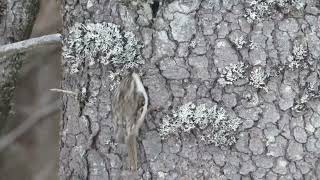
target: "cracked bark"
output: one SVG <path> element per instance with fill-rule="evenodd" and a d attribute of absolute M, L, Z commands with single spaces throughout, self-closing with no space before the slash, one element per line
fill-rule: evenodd
<path fill-rule="evenodd" d="M 63 96 L 60 151 L 60 164 L 59 175 L 61 179 L 241 179 L 291 179 L 318 179 L 320 172 L 319 148 L 320 125 L 315 119 L 319 118 L 319 99 L 315 98 L 307 105 L 311 108 L 305 110 L 305 114 L 295 115 L 292 111 L 292 100 L 299 96 L 290 92 L 301 92 L 302 84 L 310 73 L 311 69 L 292 71 L 287 69 L 276 76 L 268 78 L 267 87 L 271 90 L 267 93 L 249 85 L 248 81 L 238 81 L 233 85 L 221 87 L 217 84 L 219 69 L 233 63 L 244 62 L 248 65 L 272 69 L 284 61 L 287 55 L 290 54 L 293 40 L 302 36 L 319 38 L 319 7 L 310 0 L 305 8 L 306 13 L 289 21 L 287 16 L 274 17 L 253 25 L 248 23 L 244 17 L 244 7 L 242 1 L 212 1 L 208 0 L 176 1 L 160 4 L 158 12 L 153 21 L 149 21 L 143 14 L 118 4 L 115 0 L 95 1 L 81 1 L 65 0 L 63 4 L 64 34 L 76 22 L 110 22 L 121 25 L 125 30 L 132 31 L 145 45 L 142 53 L 147 62 L 144 68 L 146 73 L 142 78 L 144 84 L 147 88 L 150 99 L 150 110 L 139 137 L 139 171 L 134 174 L 126 170 L 126 151 L 124 146 L 114 146 L 110 108 L 109 80 L 107 67 L 100 65 L 90 67 L 84 65 L 83 71 L 75 75 L 67 74 L 69 67 L 65 66 L 62 89 L 79 92 L 80 98 L 75 98 L 67 94 Z M 163 141 L 159 137 L 158 129 L 161 118 L 170 106 L 175 107 L 190 101 L 201 103 L 215 101 L 243 119 L 243 124 L 236 144 L 229 148 L 219 148 L 212 145 L 204 145 L 198 142 L 193 135 L 173 137 Z M 238 50 L 232 42 L 234 36 L 248 36 L 258 45 L 253 51 L 248 46 Z M 317 59 L 320 55 L 317 42 L 312 40 L 309 47 L 310 58 Z M 279 101 L 282 97 L 286 100 Z M 289 88 L 281 85 L 286 84 Z M 318 75 L 316 81 L 320 80 Z"/>
<path fill-rule="evenodd" d="M 38 11 L 39 1 L 37 0 L 0 0 L 0 45 L 2 45 L 11 43 L 27 39 L 30 35 L 35 18 Z M 3 57 L 0 57 L 0 122 L 0 128 L 6 127 L 6 123 L 12 106 L 12 102 L 11 101 L 16 81 L 18 77 L 18 72 L 21 66 L 23 56 L 21 54 L 17 55 Z M 0 129 L 0 135 L 2 132 Z"/>

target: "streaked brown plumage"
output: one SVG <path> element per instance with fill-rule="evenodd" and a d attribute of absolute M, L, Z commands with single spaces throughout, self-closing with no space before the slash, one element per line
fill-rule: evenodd
<path fill-rule="evenodd" d="M 148 102 L 148 98 L 145 90 L 141 81 L 139 77 L 136 73 L 131 73 L 120 82 L 120 84 L 113 94 L 112 103 L 112 111 L 114 124 L 116 135 L 117 140 L 121 143 L 125 142 L 128 148 L 129 168 L 132 170 L 136 170 L 138 165 L 137 162 L 137 145 L 136 138 L 138 135 L 139 130 L 144 120 L 147 110 Z"/>

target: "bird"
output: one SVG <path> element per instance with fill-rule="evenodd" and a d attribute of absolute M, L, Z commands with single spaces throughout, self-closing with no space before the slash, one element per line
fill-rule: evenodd
<path fill-rule="evenodd" d="M 116 139 L 120 142 L 125 142 L 127 146 L 128 152 L 128 165 L 130 170 L 136 171 L 138 166 L 137 137 L 139 134 L 139 130 L 143 123 L 147 112 L 148 106 L 148 96 L 143 84 L 138 74 L 133 71 L 121 80 L 119 86 L 115 90 L 112 99 L 112 114 L 115 133 Z"/>

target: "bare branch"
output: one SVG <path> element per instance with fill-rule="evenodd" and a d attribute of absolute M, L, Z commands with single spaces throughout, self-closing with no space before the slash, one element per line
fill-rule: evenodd
<path fill-rule="evenodd" d="M 44 118 L 52 114 L 59 112 L 59 106 L 61 105 L 61 101 L 59 100 L 58 100 L 53 103 L 40 109 L 36 112 L 34 113 L 28 118 L 19 126 L 6 135 L 1 138 L 0 141 L 0 152 L 2 152 L 5 148 L 11 144 L 18 138 L 33 127 L 37 123 L 41 120 L 46 119 Z"/>
<path fill-rule="evenodd" d="M 50 45 L 57 45 L 61 44 L 62 40 L 62 38 L 61 34 L 58 33 L 56 34 L 47 35 L 35 38 L 33 38 L 18 42 L 0 46 L 0 57 L 5 56 L 7 56 L 19 53 L 24 52 L 37 48 L 39 48 Z"/>

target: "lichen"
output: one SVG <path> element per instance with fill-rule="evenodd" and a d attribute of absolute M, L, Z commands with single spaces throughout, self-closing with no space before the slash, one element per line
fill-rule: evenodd
<path fill-rule="evenodd" d="M 235 64 L 231 64 L 222 69 L 220 69 L 220 77 L 218 80 L 219 84 L 223 85 L 228 85 L 233 84 L 233 82 L 238 80 L 239 79 L 245 78 L 245 74 L 246 68 L 245 64 L 242 62 Z"/>
<path fill-rule="evenodd" d="M 236 134 L 237 130 L 241 123 L 240 118 L 228 116 L 226 110 L 221 107 L 214 105 L 210 107 L 204 104 L 195 105 L 194 103 L 190 102 L 179 107 L 178 110 L 173 110 L 171 114 L 165 115 L 162 120 L 162 124 L 160 126 L 160 134 L 163 140 L 172 135 L 177 135 L 181 133 L 189 134 L 192 130 L 198 139 L 206 144 L 213 144 L 217 146 L 228 146 L 233 145 L 236 141 Z"/>
<path fill-rule="evenodd" d="M 310 95 L 306 92 L 303 92 L 303 93 L 295 102 L 293 107 L 292 108 L 293 112 L 295 112 L 299 113 L 304 111 L 304 109 L 305 111 L 307 107 L 306 103 L 311 100 L 311 99 Z"/>
<path fill-rule="evenodd" d="M 250 74 L 249 83 L 249 84 L 258 89 L 262 89 L 266 91 L 267 93 L 268 91 L 268 87 L 267 89 L 266 83 L 267 75 L 262 67 L 254 67 L 251 72 Z"/>
<path fill-rule="evenodd" d="M 72 74 L 82 71 L 85 63 L 90 67 L 98 63 L 105 65 L 111 66 L 112 71 L 109 73 L 113 74 L 112 79 L 115 82 L 119 81 L 120 76 L 125 75 L 129 70 L 140 67 L 144 62 L 140 53 L 141 46 L 132 32 L 123 31 L 117 24 L 108 23 L 102 22 L 104 23 L 90 23 L 86 24 L 76 23 L 69 31 L 69 33 L 64 40 L 63 55 L 66 61 L 66 65 L 69 66 L 69 72 Z"/>
<path fill-rule="evenodd" d="M 299 68 L 302 64 L 306 64 L 303 61 L 308 55 L 307 47 L 305 45 L 301 44 L 299 44 L 295 43 L 293 47 L 292 54 L 288 56 L 287 61 L 288 59 L 288 63 L 287 64 L 290 69 L 294 69 Z"/>
<path fill-rule="evenodd" d="M 244 36 L 239 36 L 241 37 L 236 37 L 233 42 L 235 45 L 237 49 L 242 49 L 244 46 L 245 44 L 246 46 L 247 42 Z"/>
<path fill-rule="evenodd" d="M 133 32 L 125 32 L 121 31 L 119 26 L 114 24 L 108 23 L 92 23 L 84 24 L 76 23 L 70 30 L 65 42 L 63 49 L 64 50 L 63 55 L 67 62 L 70 66 L 70 73 L 74 73 L 78 72 L 81 68 L 81 63 L 88 63 L 89 66 L 99 63 L 106 65 L 112 64 L 116 67 L 127 69 L 131 67 L 139 65 L 141 59 L 140 54 L 138 51 L 141 47 L 138 43 L 134 36 Z"/>
<path fill-rule="evenodd" d="M 258 43 L 253 42 L 255 41 L 250 40 L 248 46 L 249 49 L 251 50 L 256 49 L 258 45 L 256 44 Z"/>
<path fill-rule="evenodd" d="M 309 102 L 317 98 L 320 98 L 320 93 L 319 88 L 320 90 L 320 84 L 318 78 L 314 78 L 313 81 L 305 83 L 302 88 L 301 95 L 295 100 L 295 104 L 293 107 L 293 111 L 298 112 L 302 112 L 308 108 L 307 106 L 307 102 Z"/>
<path fill-rule="evenodd" d="M 246 11 L 245 17 L 246 17 L 248 22 L 260 21 L 265 17 L 269 16 L 271 13 L 271 7 L 272 3 L 269 3 L 264 0 L 254 0 L 250 2 L 249 1 L 249 6 L 247 7 L 245 13 Z"/>
<path fill-rule="evenodd" d="M 247 21 L 251 23 L 257 21 L 259 22 L 269 17 L 273 14 L 277 13 L 277 11 L 281 11 L 283 13 L 288 13 L 292 11 L 293 10 L 301 10 L 305 5 L 305 0 L 246 0 L 246 3 L 245 16 L 247 19 Z"/>

